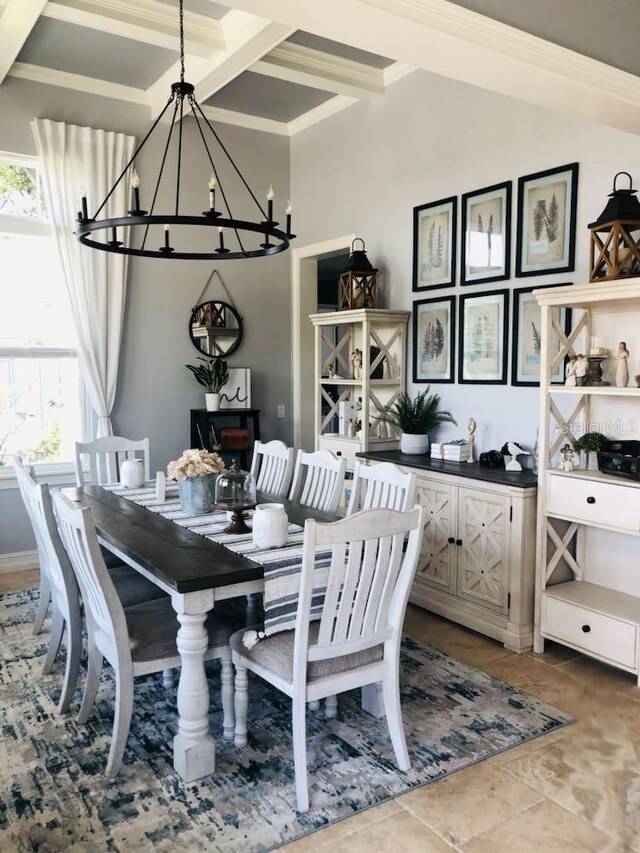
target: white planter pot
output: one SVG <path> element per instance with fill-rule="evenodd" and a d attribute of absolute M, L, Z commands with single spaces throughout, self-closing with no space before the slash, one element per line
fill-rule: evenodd
<path fill-rule="evenodd" d="M 400 439 L 400 449 L 403 454 L 412 454 L 416 455 L 421 454 L 426 454 L 429 448 L 429 438 L 428 434 L 411 434 L 403 432 Z"/>
<path fill-rule="evenodd" d="M 207 411 L 217 411 L 220 409 L 221 393 L 206 393 L 205 395 L 206 407 Z"/>

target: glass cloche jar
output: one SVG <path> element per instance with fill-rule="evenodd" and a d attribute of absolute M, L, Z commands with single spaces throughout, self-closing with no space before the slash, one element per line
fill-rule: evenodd
<path fill-rule="evenodd" d="M 256 485 L 254 477 L 247 471 L 241 470 L 235 458 L 229 467 L 219 474 L 216 483 L 216 501 L 215 505 L 217 509 L 228 511 L 232 513 L 231 523 L 225 532 L 234 533 L 244 533 L 249 531 L 244 518 L 244 512 L 256 507 Z"/>

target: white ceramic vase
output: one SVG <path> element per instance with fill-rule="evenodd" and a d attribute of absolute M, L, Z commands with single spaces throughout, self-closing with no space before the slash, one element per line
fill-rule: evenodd
<path fill-rule="evenodd" d="M 260 504 L 256 506 L 253 518 L 253 542 L 256 548 L 275 548 L 285 546 L 288 536 L 288 518 L 282 503 L 270 503 L 268 504 Z"/>
<path fill-rule="evenodd" d="M 402 453 L 416 455 L 427 453 L 429 446 L 429 438 L 428 434 L 412 434 L 402 432 L 400 440 L 400 449 Z"/>
<path fill-rule="evenodd" d="M 221 393 L 205 393 L 206 409 L 208 411 L 218 411 L 220 408 L 221 397 Z"/>
<path fill-rule="evenodd" d="M 120 482 L 123 487 L 131 489 L 140 488 L 144 483 L 144 463 L 142 459 L 124 459 L 120 466 Z"/>

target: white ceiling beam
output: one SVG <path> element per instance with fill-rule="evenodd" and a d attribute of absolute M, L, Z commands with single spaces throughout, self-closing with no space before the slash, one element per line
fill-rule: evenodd
<path fill-rule="evenodd" d="M 232 10 L 221 21 L 225 39 L 226 50 L 211 55 L 207 61 L 196 57 L 190 61 L 186 70 L 186 79 L 195 85 L 195 95 L 197 100 L 201 104 L 278 45 L 294 32 L 294 28 L 276 24 L 259 16 Z M 150 87 L 147 92 L 153 115 L 157 115 L 165 104 L 168 97 L 171 84 L 178 79 L 179 70 L 176 64 Z"/>
<path fill-rule="evenodd" d="M 285 136 L 291 136 L 288 123 L 229 110 L 205 105 L 202 109 L 207 119 L 217 124 L 220 123 L 229 124 L 254 130 Z"/>
<path fill-rule="evenodd" d="M 345 96 L 362 100 L 371 100 L 383 94 L 385 90 L 383 70 L 314 49 L 292 43 L 285 42 L 277 47 L 252 66 L 249 70 L 268 76 Z"/>
<path fill-rule="evenodd" d="M 1 85 L 18 55 L 43 9 L 46 4 L 46 0 L 9 0 L 0 16 L 0 83 Z"/>
<path fill-rule="evenodd" d="M 323 0 L 322 4 L 297 0 L 218 0 L 223 4 L 250 13 L 268 16 L 272 20 L 390 58 L 408 65 L 602 124 L 640 134 L 640 78 L 444 0 Z"/>
<path fill-rule="evenodd" d="M 173 6 L 153 0 L 136 0 L 135 4 L 128 0 L 49 0 L 41 13 L 46 17 L 72 24 L 99 30 L 103 32 L 173 51 L 178 51 L 178 18 L 176 10 Z M 192 55 L 209 58 L 213 51 L 225 49 L 225 41 L 223 29 L 219 21 L 205 16 L 185 11 L 184 16 L 185 40 L 185 52 Z"/>
<path fill-rule="evenodd" d="M 15 62 L 9 72 L 10 76 L 42 84 L 55 86 L 89 94 L 149 106 L 145 90 L 94 78 L 21 62 Z"/>

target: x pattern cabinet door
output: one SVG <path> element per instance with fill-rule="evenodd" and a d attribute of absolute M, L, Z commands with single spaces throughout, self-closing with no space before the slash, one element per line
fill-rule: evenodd
<path fill-rule="evenodd" d="M 426 520 L 421 552 L 416 573 L 416 579 L 433 585 L 448 592 L 455 592 L 455 547 L 448 539 L 455 539 L 457 488 L 427 482 L 417 478 L 416 502 L 425 508 Z"/>
<path fill-rule="evenodd" d="M 509 511 L 510 503 L 508 498 L 469 488 L 460 488 L 459 493 L 460 508 L 459 519 L 460 525 L 458 555 L 458 595 L 479 605 L 506 612 L 507 608 L 506 581 L 508 566 Z"/>

